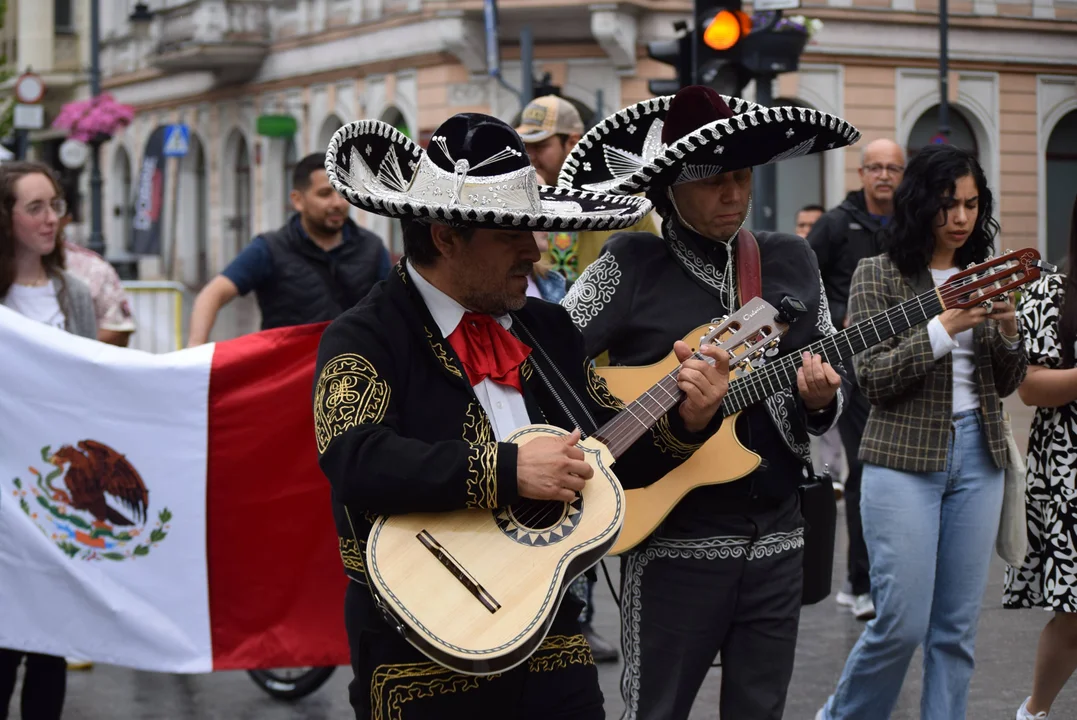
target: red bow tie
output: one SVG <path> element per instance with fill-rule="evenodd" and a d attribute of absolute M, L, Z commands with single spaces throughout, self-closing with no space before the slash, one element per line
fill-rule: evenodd
<path fill-rule="evenodd" d="M 512 335 L 490 315 L 466 312 L 456 328 L 447 339 L 461 361 L 472 386 L 477 385 L 488 377 L 493 381 L 522 391 L 519 373 L 520 366 L 530 353 L 532 349 Z"/>

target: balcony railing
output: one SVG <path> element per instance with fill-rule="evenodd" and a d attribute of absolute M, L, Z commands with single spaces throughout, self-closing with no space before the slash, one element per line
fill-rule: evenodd
<path fill-rule="evenodd" d="M 159 69 L 172 72 L 206 70 L 236 74 L 250 73 L 257 69 L 268 51 L 270 40 L 268 4 L 265 0 L 196 0 L 158 12 L 159 32 L 151 63 Z"/>

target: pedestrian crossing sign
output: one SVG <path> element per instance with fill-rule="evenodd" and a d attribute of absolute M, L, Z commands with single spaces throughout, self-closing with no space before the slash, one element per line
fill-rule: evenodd
<path fill-rule="evenodd" d="M 167 126 L 164 143 L 163 154 L 166 157 L 182 157 L 187 154 L 189 147 L 189 127 L 180 123 Z"/>

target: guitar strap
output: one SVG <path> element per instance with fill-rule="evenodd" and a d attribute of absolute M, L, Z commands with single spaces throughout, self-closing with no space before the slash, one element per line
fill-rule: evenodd
<path fill-rule="evenodd" d="M 750 300 L 756 297 L 761 297 L 761 276 L 759 247 L 754 235 L 748 230 L 742 228 L 738 231 L 736 241 L 737 245 L 736 264 L 739 303 L 742 307 Z"/>

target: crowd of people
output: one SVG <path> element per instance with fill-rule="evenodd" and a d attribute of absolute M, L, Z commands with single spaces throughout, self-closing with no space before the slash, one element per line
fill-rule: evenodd
<path fill-rule="evenodd" d="M 1053 610 L 1041 636 L 1029 695 L 1016 720 L 1042 720 L 1077 666 L 1074 453 L 1077 442 L 1077 279 L 1051 274 L 985 306 L 948 310 L 841 363 L 800 351 L 819 340 L 944 283 L 960 269 L 993 255 L 999 230 L 995 197 L 975 156 L 948 144 L 922 148 L 909 160 L 896 142 L 878 138 L 859 147 L 861 185 L 832 210 L 813 204 L 796 213 L 796 233 L 746 232 L 754 168 L 801 154 L 850 146 L 860 135 L 844 121 L 821 114 L 768 114 L 755 104 L 694 85 L 669 98 L 645 101 L 586 128 L 574 104 L 552 95 L 531 101 L 515 126 L 472 112 L 448 119 L 421 152 L 377 128 L 344 135 L 335 156 L 313 154 L 299 161 L 291 180 L 294 214 L 282 228 L 259 236 L 197 295 L 187 344 L 207 343 L 219 310 L 237 296 L 255 292 L 265 328 L 329 321 L 318 352 L 314 397 L 320 465 L 332 487 L 337 533 L 364 548 L 372 514 L 501 507 L 520 498 L 572 500 L 593 472 L 575 443 L 625 407 L 595 371 L 596 364 L 644 366 L 676 352 L 683 398 L 613 466 L 626 488 L 647 486 L 681 463 L 719 430 L 729 379 L 728 355 L 710 346 L 695 358 L 680 338 L 759 295 L 776 307 L 795 297 L 805 314 L 781 340 L 779 354 L 798 357 L 797 383 L 739 414 L 736 435 L 765 462 L 741 479 L 691 490 L 646 540 L 620 557 L 621 649 L 594 631 L 593 569 L 572 583 L 539 655 L 577 644 L 587 651 L 477 679 L 442 670 L 390 628 L 368 589 L 365 569 L 347 566 L 346 628 L 352 648 L 350 699 L 358 718 L 381 717 L 400 667 L 447 674 L 441 690 L 409 697 L 403 718 L 483 717 L 600 718 L 605 714 L 594 663 L 623 661 L 621 689 L 626 719 L 686 719 L 714 659 L 722 662 L 720 716 L 760 720 L 781 719 L 793 670 L 805 578 L 805 525 L 800 494 L 811 473 L 813 441 L 844 500 L 849 556 L 835 599 L 866 624 L 817 720 L 876 720 L 891 716 L 915 650 L 923 649 L 922 720 L 965 718 L 977 628 L 1000 518 L 1011 433 L 1001 401 L 1014 394 L 1036 409 L 1027 452 L 1027 557 L 1006 569 L 1004 607 Z M 137 329 L 119 279 L 105 260 L 64 238 L 67 207 L 54 174 L 41 163 L 0 164 L 0 301 L 7 309 L 74 335 L 123 346 Z M 48 720 L 62 716 L 66 659 L 0 648 L 0 720 L 23 663 L 22 718 Z M 401 221 L 405 253 L 395 268 L 383 241 L 348 218 L 353 206 Z M 552 424 L 576 433 L 517 446 L 502 441 L 530 422 Z M 418 158 L 408 188 L 387 182 L 379 169 L 398 155 Z M 342 372 L 366 388 L 327 408 L 318 407 Z M 1069 253 L 1077 253 L 1077 204 L 1075 200 Z M 609 147 L 635 162 L 607 163 Z"/>

